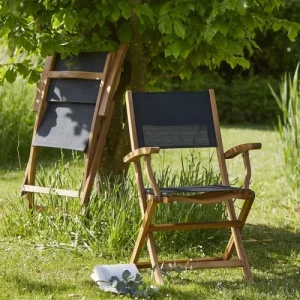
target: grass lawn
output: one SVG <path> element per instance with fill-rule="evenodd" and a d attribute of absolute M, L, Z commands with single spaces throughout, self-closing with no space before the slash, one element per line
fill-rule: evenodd
<path fill-rule="evenodd" d="M 253 174 L 251 186 L 256 193 L 256 199 L 243 233 L 246 249 L 256 284 L 250 285 L 243 281 L 241 269 L 231 269 L 184 271 L 178 275 L 173 274 L 170 283 L 159 289 L 155 299 L 300 299 L 300 206 L 289 201 L 283 177 L 282 165 L 278 151 L 276 135 L 271 129 L 251 127 L 247 128 L 239 127 L 222 127 L 224 150 L 238 144 L 249 142 L 262 142 L 263 146 L 262 150 L 251 152 L 251 158 Z M 40 239 L 34 236 L 28 237 L 14 237 L 8 236 L 0 236 L 0 299 L 118 299 L 122 297 L 101 292 L 89 277 L 96 264 L 127 262 L 131 253 L 111 258 L 86 251 L 49 248 L 40 248 Z M 8 170 L 0 169 L 0 217 L 7 197 L 13 198 L 18 193 L 24 171 L 17 168 Z M 243 176 L 243 165 L 240 157 L 228 162 L 230 178 L 235 179 L 239 172 Z M 147 283 L 151 282 L 149 271 L 142 271 L 144 278 Z M 178 161 L 178 157 L 173 153 L 168 162 Z M 226 241 L 219 241 L 218 248 L 225 247 Z M 199 241 L 205 250 L 207 241 Z M 167 258 L 167 252 L 160 255 Z"/>

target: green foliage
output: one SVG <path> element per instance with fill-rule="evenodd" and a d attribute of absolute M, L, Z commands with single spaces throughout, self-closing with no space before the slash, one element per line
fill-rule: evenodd
<path fill-rule="evenodd" d="M 278 96 L 271 87 L 271 90 L 281 111 L 281 115 L 278 119 L 278 124 L 277 129 L 280 138 L 285 168 L 285 174 L 290 191 L 293 200 L 299 203 L 299 196 L 300 189 L 299 185 L 300 175 L 300 91 L 299 68 L 299 63 L 293 77 L 286 73 L 282 79 L 280 86 L 280 93 Z"/>
<path fill-rule="evenodd" d="M 245 68 L 249 68 L 249 62 L 244 58 L 246 50 L 251 54 L 258 46 L 255 41 L 256 32 L 268 29 L 275 30 L 283 29 L 290 40 L 294 41 L 300 28 L 300 24 L 275 17 L 275 12 L 283 7 L 286 1 L 280 0 L 240 1 L 232 0 L 217 1 L 179 0 L 175 2 L 171 0 L 159 1 L 142 1 L 90 0 L 86 1 L 78 0 L 37 0 L 0 0 L 0 35 L 6 39 L 11 58 L 4 76 L 12 82 L 16 72 L 28 78 L 36 68 L 28 59 L 29 54 L 44 57 L 55 52 L 62 53 L 63 57 L 71 53 L 76 54 L 81 51 L 102 50 L 115 50 L 120 42 L 137 42 L 137 40 L 132 41 L 133 33 L 136 29 L 141 36 L 144 50 L 143 55 L 147 58 L 148 70 L 148 80 L 154 80 L 166 75 L 170 76 L 175 73 L 182 78 L 190 78 L 191 70 L 203 64 L 211 68 L 219 66 L 222 61 L 226 61 L 232 68 L 239 65 Z M 24 53 L 23 60 L 19 61 L 18 67 L 14 57 Z"/>
<path fill-rule="evenodd" d="M 224 79 L 215 72 L 210 72 L 210 73 L 198 71 L 194 73 L 191 80 L 186 80 L 183 82 L 178 78 L 162 82 L 159 86 L 160 89 L 165 90 L 198 91 L 212 88 L 215 89 L 218 108 L 219 117 L 222 123 L 241 124 L 269 124 L 273 125 L 279 112 L 278 107 L 268 87 L 269 84 L 275 85 L 276 81 L 273 77 L 259 76 L 251 76 L 248 78 L 238 77 L 229 82 Z"/>
<path fill-rule="evenodd" d="M 131 295 L 137 299 L 141 298 L 142 299 L 146 299 L 150 297 L 155 293 L 155 289 L 151 287 L 148 288 L 142 279 L 142 277 L 138 272 L 135 276 L 131 274 L 129 270 L 125 270 L 122 274 L 122 278 L 120 279 L 116 276 L 112 276 L 110 280 L 111 284 L 111 286 L 117 290 L 119 294 Z"/>
<path fill-rule="evenodd" d="M 31 212 L 26 209 L 23 199 L 12 199 L 5 202 L 0 220 L 1 224 L 0 229 L 2 235 L 26 237 L 32 239 L 40 244 L 40 248 L 62 248 L 79 251 L 86 250 L 105 256 L 128 257 L 128 254 L 133 248 L 140 225 L 141 216 L 138 203 L 136 185 L 132 182 L 132 178 L 129 176 L 113 181 L 109 178 L 102 178 L 99 189 L 102 191 L 100 196 L 93 195 L 88 206 L 82 212 L 79 202 L 73 199 L 65 199 L 52 195 L 36 195 L 39 204 L 48 207 L 48 211 L 44 213 L 35 211 Z M 44 186 L 53 186 L 60 188 L 80 189 L 82 174 L 82 160 L 74 152 L 72 161 L 67 161 L 64 157 L 56 164 L 48 168 L 38 170 L 38 183 Z M 222 218 L 225 208 L 218 205 L 214 206 L 188 205 L 175 204 L 169 208 L 161 205 L 155 218 L 157 222 L 180 221 L 192 222 L 198 220 L 213 220 Z M 198 230 L 187 232 L 177 232 L 165 235 L 161 234 L 157 235 L 156 242 L 159 248 L 168 251 L 179 252 L 199 245 L 199 241 L 210 237 L 210 244 L 221 235 L 221 231 Z M 217 183 L 212 180 L 219 177 L 209 174 L 214 171 L 205 169 L 202 175 L 202 163 L 195 160 L 188 163 L 188 169 L 181 172 L 177 170 L 173 172 L 168 167 L 169 173 L 158 174 L 159 178 L 165 177 L 165 182 L 172 182 L 172 177 L 183 178 L 182 172 L 190 172 L 198 182 Z M 185 177 L 184 184 L 190 179 Z"/>
<path fill-rule="evenodd" d="M 18 77 L 15 82 L 11 84 L 7 82 L 0 86 L 0 164 L 12 162 L 18 162 L 19 159 L 23 160 L 28 157 L 33 125 L 34 115 L 32 112 L 34 93 L 35 93 L 35 86 L 28 85 L 24 80 Z"/>

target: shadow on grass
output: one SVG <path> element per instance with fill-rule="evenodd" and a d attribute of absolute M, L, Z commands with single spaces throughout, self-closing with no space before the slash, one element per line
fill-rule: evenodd
<path fill-rule="evenodd" d="M 173 276 L 170 286 L 166 292 L 178 294 L 177 286 L 195 284 L 202 288 L 197 292 L 197 296 L 188 292 L 182 292 L 181 299 L 197 299 L 201 294 L 200 290 L 207 291 L 212 290 L 227 293 L 231 295 L 235 295 L 236 299 L 248 299 L 247 296 L 239 298 L 242 294 L 242 290 L 246 290 L 249 295 L 260 297 L 260 295 L 267 295 L 272 297 L 276 295 L 280 297 L 284 295 L 285 299 L 295 299 L 299 296 L 300 290 L 300 232 L 282 228 L 276 228 L 264 225 L 247 225 L 242 233 L 245 247 L 253 274 L 255 280 L 254 284 L 248 284 L 243 278 L 242 268 L 232 269 L 226 269 L 194 271 L 184 272 L 182 276 Z M 217 251 L 222 251 L 223 249 L 219 244 Z M 222 243 L 222 247 L 227 243 Z"/>
<path fill-rule="evenodd" d="M 5 276 L 6 281 L 10 284 L 13 284 L 13 286 L 24 294 L 33 293 L 40 293 L 46 295 L 53 292 L 62 292 L 70 290 L 70 292 L 73 288 L 69 285 L 58 282 L 50 278 L 48 280 L 52 282 L 44 282 L 19 274 L 15 275 L 9 275 Z"/>

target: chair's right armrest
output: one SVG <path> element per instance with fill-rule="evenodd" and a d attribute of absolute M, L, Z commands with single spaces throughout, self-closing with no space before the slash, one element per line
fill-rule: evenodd
<path fill-rule="evenodd" d="M 135 150 L 127 154 L 123 159 L 124 163 L 136 161 L 137 160 L 144 156 L 150 155 L 153 154 L 159 153 L 160 149 L 159 147 L 144 147 Z"/>

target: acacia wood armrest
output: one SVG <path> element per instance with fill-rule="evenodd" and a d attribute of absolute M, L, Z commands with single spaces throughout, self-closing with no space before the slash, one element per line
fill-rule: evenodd
<path fill-rule="evenodd" d="M 159 153 L 160 149 L 159 147 L 144 147 L 135 150 L 127 154 L 123 159 L 124 163 L 129 162 L 135 161 L 140 158 L 140 157 L 149 155 Z"/>
<path fill-rule="evenodd" d="M 262 145 L 261 143 L 245 143 L 247 144 L 242 144 L 234 147 L 230 149 L 224 153 L 225 159 L 229 159 L 233 158 L 238 155 L 242 153 L 243 152 L 251 150 L 260 149 L 261 149 Z"/>

